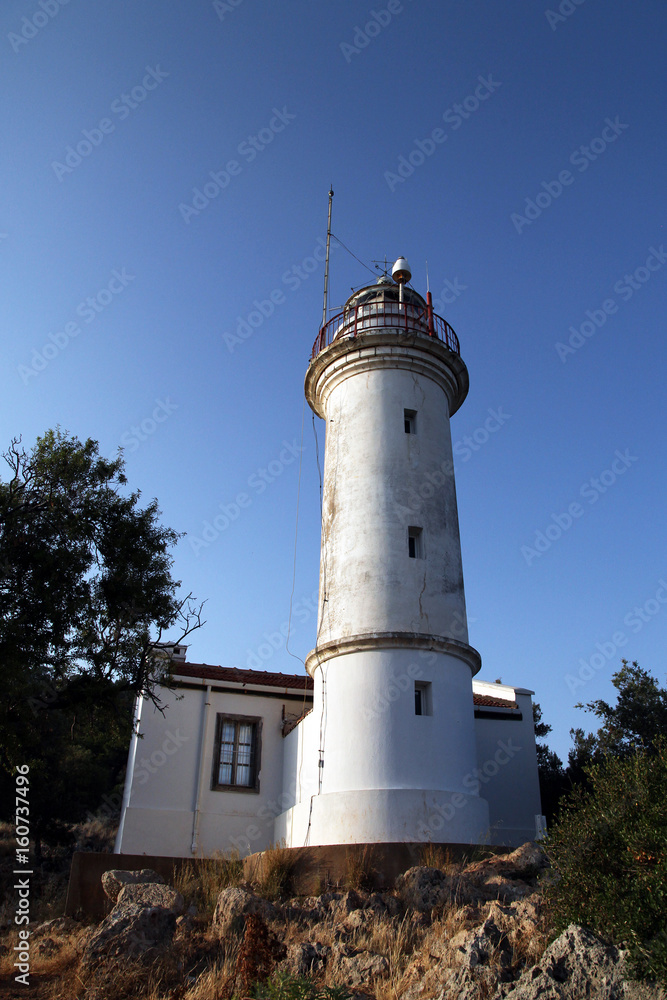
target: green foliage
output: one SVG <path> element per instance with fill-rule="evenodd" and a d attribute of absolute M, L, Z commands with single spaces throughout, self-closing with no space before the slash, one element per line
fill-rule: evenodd
<path fill-rule="evenodd" d="M 344 986 L 337 986 L 331 987 L 318 984 L 308 977 L 296 977 L 274 974 L 268 979 L 261 983 L 254 986 L 250 995 L 257 1000 L 352 1000 L 354 993 Z"/>
<path fill-rule="evenodd" d="M 608 756 L 603 763 L 592 765 L 588 771 L 589 791 L 580 786 L 571 793 L 547 842 L 547 850 L 552 862 L 556 879 L 546 892 L 559 931 L 572 922 L 587 926 L 602 936 L 629 947 L 636 975 L 667 981 L 667 738 L 654 738 L 652 749 L 640 749 L 631 756 Z"/>
<path fill-rule="evenodd" d="M 596 734 L 587 734 L 580 728 L 571 731 L 575 744 L 569 756 L 569 765 L 574 778 L 591 763 L 599 763 L 609 755 L 622 758 L 632 756 L 639 748 L 650 749 L 655 746 L 656 739 L 667 732 L 667 689 L 660 687 L 656 679 L 635 661 L 631 664 L 624 659 L 620 670 L 613 675 L 612 681 L 618 692 L 616 705 L 611 705 L 600 699 L 576 707 L 584 708 L 603 722 Z"/>
<path fill-rule="evenodd" d="M 536 748 L 542 809 L 547 819 L 548 827 L 552 824 L 561 798 L 569 784 L 566 780 L 565 772 L 561 761 L 555 752 L 550 750 L 546 743 L 540 741 L 552 731 L 552 726 L 542 720 L 542 711 L 539 703 L 533 703 L 533 712 L 534 728 L 536 739 Z"/>
<path fill-rule="evenodd" d="M 97 808 L 104 793 L 113 790 L 122 775 L 132 723 L 131 713 L 134 694 L 152 695 L 165 665 L 155 658 L 154 649 L 166 630 L 177 630 L 181 640 L 201 624 L 200 610 L 175 595 L 179 584 L 171 578 L 171 548 L 178 539 L 177 533 L 159 524 L 157 501 L 140 508 L 140 493 L 127 491 L 122 456 L 109 461 L 99 455 L 96 441 L 81 442 L 58 431 L 48 431 L 28 453 L 15 439 L 4 457 L 10 471 L 7 481 L 0 481 L 0 660 L 3 672 L 3 698 L 0 704 L 0 792 L 12 815 L 11 777 L 16 764 L 29 764 L 31 779 L 31 818 L 38 845 L 41 838 L 59 839 L 65 821 L 75 821 Z"/>

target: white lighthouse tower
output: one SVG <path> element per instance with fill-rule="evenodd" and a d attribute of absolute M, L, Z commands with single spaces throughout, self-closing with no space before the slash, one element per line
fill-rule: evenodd
<path fill-rule="evenodd" d="M 275 821 L 275 837 L 290 846 L 431 841 L 471 844 L 485 838 L 489 824 L 488 804 L 476 793 L 480 783 L 469 780 L 477 767 L 472 682 L 481 664 L 479 653 L 469 646 L 449 421 L 468 395 L 468 375 L 454 331 L 408 283 L 411 276 L 407 261 L 401 257 L 388 276 L 350 296 L 341 313 L 320 329 L 304 384 L 308 404 L 326 423 L 318 633 L 315 647 L 305 665 L 314 682 L 314 707 L 285 747 L 284 811 Z"/>

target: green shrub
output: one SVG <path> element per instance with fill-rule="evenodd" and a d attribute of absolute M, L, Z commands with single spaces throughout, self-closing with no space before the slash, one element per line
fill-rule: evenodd
<path fill-rule="evenodd" d="M 634 975 L 667 983 L 667 740 L 663 738 L 656 743 L 655 752 L 641 751 L 625 759 L 610 757 L 589 769 L 590 792 L 578 787 L 568 798 L 546 846 L 553 866 L 553 882 L 546 891 L 546 898 L 552 909 L 557 930 L 562 930 L 571 922 L 585 925 L 602 937 L 629 948 Z"/>
<path fill-rule="evenodd" d="M 353 993 L 345 987 L 341 986 L 330 987 L 317 984 L 311 979 L 307 977 L 295 977 L 276 974 L 265 981 L 255 986 L 252 991 L 252 996 L 258 1000 L 352 1000 Z"/>

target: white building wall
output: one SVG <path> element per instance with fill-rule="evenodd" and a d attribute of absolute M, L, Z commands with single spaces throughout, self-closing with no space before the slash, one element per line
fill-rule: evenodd
<path fill-rule="evenodd" d="M 535 817 L 542 812 L 539 785 L 532 706 L 531 692 L 521 689 L 508 688 L 503 685 L 502 690 L 512 692 L 519 711 L 503 713 L 489 709 L 481 709 L 475 721 L 478 765 L 477 773 L 467 783 L 472 787 L 477 786 L 480 793 L 488 803 L 491 832 L 489 843 L 517 846 L 536 837 Z M 474 684 L 481 693 L 493 693 L 487 690 L 500 687 L 493 684 Z"/>
<path fill-rule="evenodd" d="M 409 842 L 429 839 L 467 843 L 486 838 L 489 823 L 486 803 L 462 780 L 476 765 L 476 753 L 470 667 L 459 659 L 439 652 L 400 649 L 376 649 L 334 657 L 315 670 L 314 712 L 287 738 L 284 784 L 297 803 L 276 821 L 276 840 L 284 839 L 288 846 L 345 843 Z M 415 682 L 429 685 L 429 714 L 415 715 Z M 455 808 L 448 807 L 454 797 Z"/>
<path fill-rule="evenodd" d="M 294 714 L 301 707 L 298 696 L 288 699 L 276 692 L 226 691 L 210 690 L 205 734 L 203 728 L 207 681 L 188 678 L 188 686 L 175 692 L 163 691 L 164 715 L 147 702 L 143 703 L 140 730 L 144 738 L 137 741 L 133 772 L 128 774 L 125 804 L 116 849 L 118 853 L 149 854 L 184 857 L 236 850 L 243 855 L 266 848 L 274 842 L 273 820 L 286 806 L 281 798 L 283 761 L 282 705 Z M 216 713 L 262 718 L 259 790 L 217 790 L 212 788 Z M 204 748 L 200 775 L 199 766 L 202 737 Z M 199 810 L 196 814 L 198 787 L 200 791 Z"/>
<path fill-rule="evenodd" d="M 410 369 L 409 349 L 404 348 L 401 359 L 387 350 L 388 360 L 400 367 L 373 367 L 354 372 L 356 354 L 363 366 L 364 348 L 345 356 L 352 374 L 322 392 L 327 419 L 320 587 L 330 598 L 325 602 L 320 597 L 321 620 L 318 632 L 318 646 L 342 637 L 380 631 L 411 632 L 468 638 L 449 418 L 449 400 L 441 385 L 425 375 L 417 377 Z M 408 527 L 421 527 L 423 558 L 407 559 Z M 404 432 L 405 409 L 416 412 L 415 433 Z"/>

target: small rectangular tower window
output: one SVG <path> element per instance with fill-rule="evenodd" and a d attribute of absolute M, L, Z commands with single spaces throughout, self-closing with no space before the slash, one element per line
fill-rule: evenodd
<path fill-rule="evenodd" d="M 431 696 L 431 682 L 415 682 L 415 714 L 421 716 L 432 715 Z"/>
<path fill-rule="evenodd" d="M 416 418 L 417 414 L 415 410 L 404 409 L 404 425 L 405 433 L 410 434 L 416 434 Z"/>
<path fill-rule="evenodd" d="M 411 526 L 408 529 L 408 554 L 410 558 L 423 558 L 422 529 L 421 527 Z"/>

